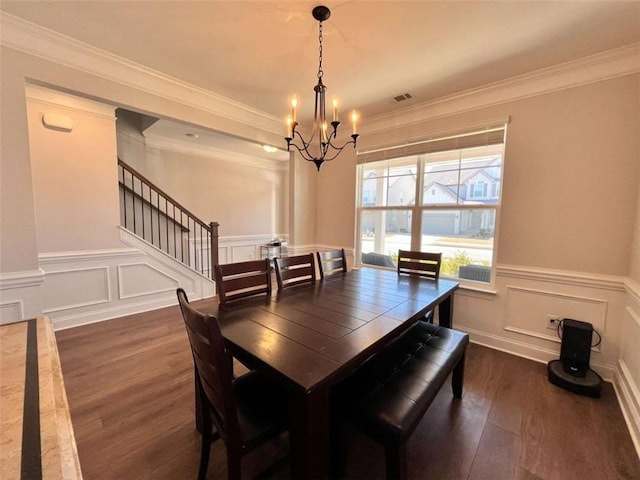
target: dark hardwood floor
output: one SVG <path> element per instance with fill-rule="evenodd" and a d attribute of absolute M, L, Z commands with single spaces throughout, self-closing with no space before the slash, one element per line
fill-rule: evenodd
<path fill-rule="evenodd" d="M 464 396 L 461 401 L 454 401 L 448 382 L 438 395 L 409 443 L 409 476 L 418 479 L 566 480 L 577 479 L 640 479 L 640 464 L 611 385 L 606 383 L 601 400 L 582 397 L 557 388 L 547 381 L 545 365 L 472 344 L 467 353 Z M 192 359 L 178 306 L 57 332 L 58 345 L 84 479 L 195 479 L 199 460 L 199 437 L 194 427 Z M 384 457 L 382 448 L 365 437 L 349 432 L 345 478 L 384 478 Z M 285 435 L 277 441 L 246 457 L 243 466 L 243 477 L 247 478 L 263 470 L 273 458 L 287 450 L 288 439 Z M 209 479 L 226 477 L 223 443 L 216 442 L 212 448 Z M 271 478 L 289 478 L 286 464 L 271 474 Z M 204 310 L 210 301 L 195 302 Z"/>

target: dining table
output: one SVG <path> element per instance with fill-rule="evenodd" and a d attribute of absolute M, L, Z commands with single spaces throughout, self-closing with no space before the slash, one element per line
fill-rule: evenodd
<path fill-rule="evenodd" d="M 332 388 L 348 377 L 364 363 L 431 310 L 437 308 L 439 325 L 452 327 L 453 299 L 459 283 L 444 279 L 434 280 L 414 275 L 398 275 L 396 271 L 371 268 L 361 268 L 334 274 L 310 284 L 275 290 L 270 297 L 245 300 L 230 308 L 215 307 L 211 313 L 218 318 L 223 336 L 232 355 L 250 368 L 259 370 L 284 386 L 290 394 L 292 420 L 289 433 L 291 478 L 326 478 L 329 472 L 331 407 L 330 401 Z"/>

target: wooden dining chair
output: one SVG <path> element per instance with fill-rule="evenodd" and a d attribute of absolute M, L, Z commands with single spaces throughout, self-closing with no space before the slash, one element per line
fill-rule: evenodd
<path fill-rule="evenodd" d="M 288 429 L 289 419 L 288 414 L 289 410 L 287 393 L 256 370 L 234 379 L 230 367 L 229 357 L 217 318 L 200 312 L 191 306 L 184 290 L 178 287 L 177 295 L 192 352 L 198 394 L 203 411 L 203 419 L 201 454 L 198 479 L 202 480 L 206 478 L 210 453 L 211 443 L 221 438 L 225 444 L 227 459 L 227 475 L 229 479 L 239 479 L 241 475 L 241 461 L 243 456 L 277 436 Z"/>
<path fill-rule="evenodd" d="M 217 290 L 218 290 L 220 307 L 225 308 L 230 302 L 255 295 L 264 294 L 269 297 L 272 291 L 270 264 L 268 259 L 241 262 L 218 265 L 214 265 L 214 271 Z"/>
<path fill-rule="evenodd" d="M 441 253 L 399 250 L 398 254 L 397 269 L 398 275 L 404 274 L 417 275 L 431 279 L 435 281 L 439 280 L 442 257 Z M 433 324 L 433 317 L 434 313 L 431 309 L 422 319 L 422 320 Z"/>
<path fill-rule="evenodd" d="M 321 279 L 329 275 L 340 272 L 347 273 L 347 263 L 344 249 L 336 250 L 317 252 L 317 257 L 320 277 Z"/>
<path fill-rule="evenodd" d="M 398 274 L 405 274 L 418 275 L 436 280 L 439 279 L 442 255 L 441 253 L 423 252 L 417 251 L 399 250 L 398 255 L 397 268 Z"/>
<path fill-rule="evenodd" d="M 275 258 L 274 262 L 278 287 L 280 289 L 307 283 L 315 283 L 316 279 L 316 272 L 313 252 L 309 254 Z"/>

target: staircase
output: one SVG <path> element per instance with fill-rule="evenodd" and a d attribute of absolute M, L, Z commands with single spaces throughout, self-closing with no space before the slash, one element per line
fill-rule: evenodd
<path fill-rule="evenodd" d="M 118 176 L 119 180 L 121 225 L 131 232 L 201 275 L 213 279 L 213 265 L 218 263 L 218 222 L 205 223 L 150 181 L 123 161 L 118 158 Z"/>

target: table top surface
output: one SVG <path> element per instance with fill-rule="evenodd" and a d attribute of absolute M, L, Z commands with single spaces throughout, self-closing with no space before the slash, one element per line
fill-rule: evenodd
<path fill-rule="evenodd" d="M 458 283 L 441 279 L 437 281 L 416 276 L 400 275 L 392 271 L 365 268 L 332 275 L 312 285 L 304 285 L 277 291 L 268 299 L 262 297 L 210 312 L 218 317 L 225 338 L 234 354 L 243 361 L 248 360 L 256 367 L 261 366 L 282 377 L 291 384 L 306 391 L 335 383 L 346 376 L 384 345 L 453 293 L 458 287 Z"/>

